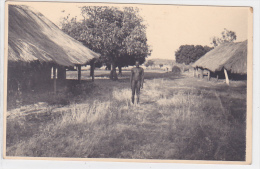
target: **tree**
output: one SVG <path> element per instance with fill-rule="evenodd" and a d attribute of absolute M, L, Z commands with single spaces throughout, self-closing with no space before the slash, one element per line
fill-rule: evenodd
<path fill-rule="evenodd" d="M 220 44 L 228 42 L 232 42 L 236 40 L 237 37 L 235 32 L 228 30 L 225 28 L 224 27 L 224 31 L 222 31 L 220 39 L 219 37 L 215 37 L 211 38 L 211 44 L 215 47 L 219 46 Z"/>
<path fill-rule="evenodd" d="M 145 64 L 146 67 L 153 66 L 154 65 L 154 61 L 152 60 L 148 60 Z"/>
<path fill-rule="evenodd" d="M 175 59 L 177 63 L 185 63 L 187 65 L 196 61 L 201 57 L 204 55 L 213 48 L 211 48 L 207 46 L 195 45 L 197 46 L 191 45 L 181 45 L 177 51 L 175 53 Z"/>
<path fill-rule="evenodd" d="M 151 52 L 147 43 L 146 32 L 146 27 L 143 23 L 143 19 L 139 16 L 139 12 L 138 8 L 127 7 L 120 9 L 114 7 L 102 6 L 85 6 L 81 8 L 81 15 L 85 18 L 81 21 L 77 21 L 77 18 L 68 19 L 70 17 L 64 18 L 62 25 L 62 30 L 77 40 L 81 41 L 86 46 L 92 50 L 101 54 L 99 61 L 106 65 L 111 63 L 111 71 L 110 75 L 111 79 L 115 80 L 117 79 L 116 68 L 117 66 L 121 72 L 121 67 L 131 65 L 133 65 L 137 59 L 142 63 L 146 60 L 145 59 Z"/>

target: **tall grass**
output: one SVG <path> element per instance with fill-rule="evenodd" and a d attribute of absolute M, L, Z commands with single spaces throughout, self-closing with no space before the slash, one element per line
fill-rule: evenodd
<path fill-rule="evenodd" d="M 79 104 L 72 104 L 60 110 L 60 116 L 51 120 L 47 120 L 42 123 L 36 123 L 41 125 L 33 131 L 34 124 L 26 118 L 14 117 L 8 119 L 7 124 L 8 139 L 13 143 L 7 147 L 7 156 L 57 157 L 119 158 L 156 159 L 174 159 L 197 160 L 245 160 L 245 122 L 238 121 L 226 103 L 221 103 L 216 97 L 214 92 L 203 89 L 197 89 L 191 88 L 187 90 L 170 88 L 173 83 L 169 80 L 157 79 L 155 80 L 147 80 L 141 93 L 141 105 L 133 105 L 130 103 L 131 93 L 130 89 L 111 88 L 111 91 L 103 94 L 108 96 L 102 100 L 93 98 L 92 102 L 83 102 Z M 17 138 L 12 140 L 12 135 L 17 133 Z M 55 112 L 49 112 L 53 117 Z M 26 135 L 26 131 L 32 132 Z"/>

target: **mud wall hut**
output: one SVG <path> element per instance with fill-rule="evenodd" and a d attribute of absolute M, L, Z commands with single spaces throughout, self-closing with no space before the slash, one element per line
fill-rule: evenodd
<path fill-rule="evenodd" d="M 208 71 L 207 72 L 209 77 L 210 77 L 210 73 L 214 73 L 218 78 L 219 74 L 224 74 L 226 79 L 226 82 L 229 83 L 229 76 L 231 75 L 235 76 L 238 75 L 242 76 L 246 76 L 247 72 L 247 39 L 246 41 L 234 43 L 232 43 L 234 42 L 221 44 L 221 45 L 210 51 L 203 56 L 192 65 L 196 70 L 198 73 L 198 71 L 202 72 L 204 70 Z"/>
<path fill-rule="evenodd" d="M 78 66 L 80 72 L 80 66 L 89 63 L 94 59 L 99 57 L 99 55 L 86 47 L 82 44 L 60 30 L 57 26 L 44 16 L 42 14 L 27 6 L 21 5 L 9 5 L 8 8 L 8 81 L 8 88 L 16 88 L 20 85 L 26 87 L 30 87 L 37 84 L 46 82 L 51 80 L 51 69 L 53 69 L 54 80 L 58 74 L 58 79 L 66 79 L 66 67 L 73 66 Z"/>

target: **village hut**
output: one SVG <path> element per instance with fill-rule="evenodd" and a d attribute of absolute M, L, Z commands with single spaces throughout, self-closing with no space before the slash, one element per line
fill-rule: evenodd
<path fill-rule="evenodd" d="M 207 71 L 208 79 L 210 78 L 210 73 L 215 73 L 217 77 L 221 73 L 225 75 L 226 83 L 229 84 L 229 75 L 239 75 L 246 76 L 247 72 L 247 39 L 246 41 L 234 43 L 235 42 L 226 43 L 222 44 L 214 49 L 210 51 L 203 56 L 192 65 L 196 70 L 197 74 L 200 74 L 200 77 L 204 77 L 203 76 L 203 70 Z M 202 73 L 197 73 L 198 71 L 202 72 Z"/>
<path fill-rule="evenodd" d="M 78 78 L 80 82 L 81 70 L 81 65 L 91 64 L 93 68 L 93 60 L 99 57 L 99 55 L 86 47 L 81 43 L 63 32 L 57 26 L 44 16 L 42 14 L 27 6 L 21 5 L 9 5 L 8 8 L 9 12 L 8 19 L 8 87 L 14 86 L 19 88 L 19 84 L 26 87 L 30 87 L 33 84 L 37 84 L 49 81 L 51 81 L 51 76 L 53 76 L 54 82 L 54 91 L 56 91 L 56 77 L 59 79 L 66 79 L 66 67 L 77 66 L 78 68 Z M 94 79 L 94 71 L 92 74 Z"/>

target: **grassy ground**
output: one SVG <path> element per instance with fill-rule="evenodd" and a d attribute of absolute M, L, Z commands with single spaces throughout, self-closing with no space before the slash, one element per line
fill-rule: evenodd
<path fill-rule="evenodd" d="M 208 82 L 204 79 L 196 79 L 187 74 L 177 75 L 159 72 L 146 72 L 144 88 L 141 92 L 141 98 L 139 106 L 130 104 L 131 94 L 128 73 L 124 71 L 124 76 L 118 81 L 112 81 L 105 79 L 97 79 L 94 83 L 88 82 L 61 90 L 58 95 L 51 98 L 49 102 L 39 102 L 35 99 L 35 103 L 19 108 L 9 110 L 7 114 L 7 156 L 59 157 L 117 158 L 156 159 L 214 160 L 245 161 L 246 99 L 246 82 L 231 82 L 230 87 L 221 82 L 212 81 Z M 69 73 L 69 77 L 75 77 L 75 73 Z M 103 71 L 98 76 L 105 76 Z"/>

